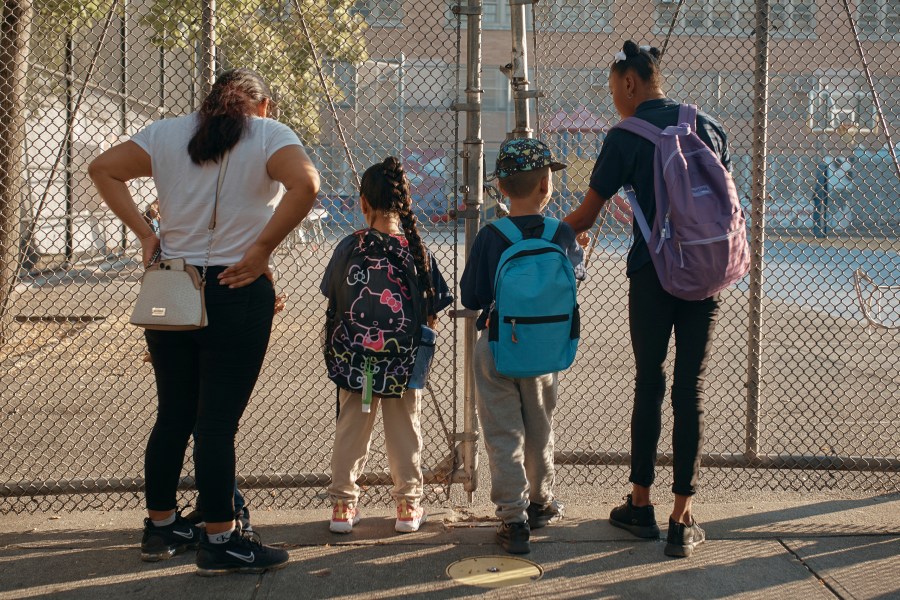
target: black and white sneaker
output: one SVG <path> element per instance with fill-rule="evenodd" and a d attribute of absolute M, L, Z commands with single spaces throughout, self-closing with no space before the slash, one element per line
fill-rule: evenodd
<path fill-rule="evenodd" d="M 528 522 L 516 522 L 512 523 L 501 523 L 496 532 L 496 537 L 499 544 L 505 551 L 511 554 L 527 554 L 531 552 L 530 539 L 530 530 Z"/>
<path fill-rule="evenodd" d="M 530 503 L 527 509 L 528 523 L 531 530 L 542 528 L 549 524 L 558 522 L 563 518 L 564 508 L 563 504 L 554 499 L 550 502 L 544 505 Z"/>
<path fill-rule="evenodd" d="M 155 562 L 168 559 L 189 549 L 197 549 L 199 545 L 201 530 L 192 524 L 179 513 L 172 524 L 160 527 L 155 526 L 149 518 L 145 518 L 143 535 L 141 543 L 141 559 L 146 562 Z"/>
<path fill-rule="evenodd" d="M 285 567 L 289 559 L 288 552 L 282 549 L 263 545 L 250 534 L 242 531 L 239 524 L 228 541 L 222 544 L 215 544 L 211 543 L 207 534 L 203 533 L 197 556 L 197 574 L 203 576 L 214 576 L 232 573 L 249 573 L 256 574 Z"/>

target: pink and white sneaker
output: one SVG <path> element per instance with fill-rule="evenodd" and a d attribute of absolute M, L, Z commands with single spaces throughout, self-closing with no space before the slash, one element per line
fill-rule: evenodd
<path fill-rule="evenodd" d="M 361 518 L 360 512 L 356 506 L 339 499 L 334 505 L 329 527 L 330 531 L 336 533 L 351 533 L 353 526 L 357 524 Z"/>
<path fill-rule="evenodd" d="M 397 518 L 395 524 L 395 531 L 403 533 L 416 532 L 427 519 L 427 515 L 424 508 L 417 503 L 411 503 L 404 498 L 397 504 Z"/>

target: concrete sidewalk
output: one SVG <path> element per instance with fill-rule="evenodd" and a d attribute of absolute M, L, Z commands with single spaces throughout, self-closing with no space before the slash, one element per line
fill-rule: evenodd
<path fill-rule="evenodd" d="M 524 557 L 544 569 L 540 580 L 512 587 L 489 589 L 462 584 L 446 576 L 447 566 L 460 559 L 488 555 L 506 556 L 495 543 L 491 508 L 431 508 L 429 521 L 418 534 L 395 534 L 391 510 L 384 508 L 364 510 L 363 519 L 350 536 L 332 535 L 327 528 L 327 510 L 253 512 L 254 525 L 266 542 L 288 548 L 293 561 L 282 570 L 262 575 L 233 575 L 210 579 L 194 576 L 193 552 L 162 563 L 142 563 L 138 551 L 142 513 L 137 511 L 0 516 L 0 598 L 227 598 L 259 600 L 265 598 L 386 598 L 409 597 L 448 598 L 479 596 L 498 598 L 900 598 L 900 494 L 856 499 L 823 498 L 789 502 L 735 501 L 697 507 L 710 540 L 690 559 L 673 560 L 662 555 L 664 542 L 640 541 L 605 522 L 612 504 L 568 506 L 566 520 L 533 533 L 533 553 Z M 657 517 L 664 520 L 666 507 L 659 506 Z"/>

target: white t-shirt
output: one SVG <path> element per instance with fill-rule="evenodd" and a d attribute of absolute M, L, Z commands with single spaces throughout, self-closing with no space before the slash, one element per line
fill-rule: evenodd
<path fill-rule="evenodd" d="M 197 127 L 197 113 L 181 117 L 165 119 L 153 123 L 130 138 L 150 155 L 159 204 L 162 258 L 182 257 L 187 263 L 201 266 L 205 264 L 209 236 L 208 227 L 214 204 L 219 168 L 218 163 L 208 162 L 200 167 L 191 160 L 186 148 Z M 266 170 L 266 163 L 276 151 L 288 145 L 302 145 L 295 133 L 286 126 L 272 119 L 251 117 L 248 129 L 231 151 L 218 202 L 216 225 L 213 235 L 209 261 L 209 266 L 227 266 L 237 263 L 267 224 L 284 192 L 280 183 L 270 178 Z"/>

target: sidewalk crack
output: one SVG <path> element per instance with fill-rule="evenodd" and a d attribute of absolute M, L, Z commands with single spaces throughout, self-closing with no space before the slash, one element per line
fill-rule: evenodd
<path fill-rule="evenodd" d="M 827 581 L 823 577 L 819 575 L 815 569 L 811 566 L 795 551 L 779 537 L 777 540 L 789 554 L 793 556 L 801 565 L 808 570 L 813 577 L 836 597 L 842 600 L 845 600 L 843 596 Z"/>

